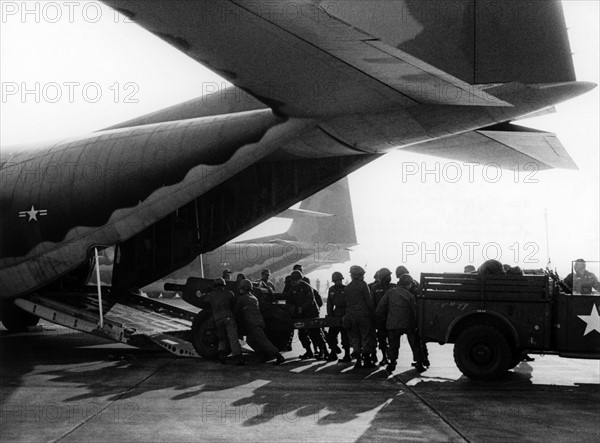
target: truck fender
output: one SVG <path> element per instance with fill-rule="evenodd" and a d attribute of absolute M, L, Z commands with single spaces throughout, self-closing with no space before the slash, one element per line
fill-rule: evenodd
<path fill-rule="evenodd" d="M 504 316 L 494 311 L 482 310 L 476 310 L 464 314 L 454 319 L 448 328 L 445 338 L 445 343 L 449 343 L 450 338 L 452 335 L 455 328 L 463 321 L 469 325 L 481 324 L 477 320 L 477 316 L 483 319 L 486 317 L 494 319 L 491 326 L 500 324 L 500 327 L 504 326 L 509 331 L 510 335 L 514 341 L 515 347 L 518 348 L 520 344 L 517 332 L 511 322 Z"/>

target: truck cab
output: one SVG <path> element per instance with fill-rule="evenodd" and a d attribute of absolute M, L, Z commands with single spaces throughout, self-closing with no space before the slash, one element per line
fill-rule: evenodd
<path fill-rule="evenodd" d="M 418 325 L 423 342 L 454 343 L 454 359 L 460 371 L 471 379 L 495 379 L 520 363 L 523 353 L 552 354 L 573 358 L 600 358 L 600 294 L 597 289 L 578 291 L 577 284 L 570 287 L 559 280 L 552 272 L 538 272 L 539 275 L 530 274 L 516 275 L 441 274 L 425 273 L 421 275 L 422 292 L 418 298 Z"/>

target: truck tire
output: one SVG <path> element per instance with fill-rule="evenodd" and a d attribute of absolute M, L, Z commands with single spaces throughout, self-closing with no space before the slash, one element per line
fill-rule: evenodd
<path fill-rule="evenodd" d="M 192 323 L 192 344 L 197 353 L 202 357 L 206 359 L 216 359 L 218 356 L 218 338 L 217 333 L 212 316 L 212 312 L 209 310 L 203 310 L 196 315 Z"/>
<path fill-rule="evenodd" d="M 468 377 L 475 380 L 490 380 L 498 378 L 508 370 L 512 355 L 511 348 L 507 340 L 503 334 L 494 327 L 482 325 L 477 325 L 469 328 L 462 332 L 457 338 L 454 349 L 454 359 L 457 366 L 462 373 Z"/>

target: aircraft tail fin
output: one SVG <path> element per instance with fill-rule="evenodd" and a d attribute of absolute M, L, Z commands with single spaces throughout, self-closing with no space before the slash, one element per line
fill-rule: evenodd
<path fill-rule="evenodd" d="M 415 0 L 396 0 L 356 1 L 322 0 L 319 5 L 330 14 L 372 35 L 383 42 L 406 52 L 470 84 L 482 84 L 516 82 L 527 84 L 568 82 L 576 80 L 562 5 L 559 0 L 524 0 L 520 1 L 488 0 L 429 1 Z"/>
<path fill-rule="evenodd" d="M 348 178 L 346 177 L 301 202 L 300 209 L 307 212 L 305 216 L 299 212 L 295 214 L 287 235 L 301 242 L 336 243 L 340 244 L 353 245 L 357 243 L 352 206 L 349 189 Z M 315 216 L 314 213 L 326 214 L 331 216 Z"/>

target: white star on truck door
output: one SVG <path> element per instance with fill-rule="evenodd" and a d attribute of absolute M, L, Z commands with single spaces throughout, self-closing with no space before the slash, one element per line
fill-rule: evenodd
<path fill-rule="evenodd" d="M 579 318 L 586 323 L 586 328 L 584 334 L 584 336 L 591 332 L 595 330 L 600 333 L 600 316 L 597 308 L 594 303 L 592 306 L 590 315 L 578 315 Z"/>

